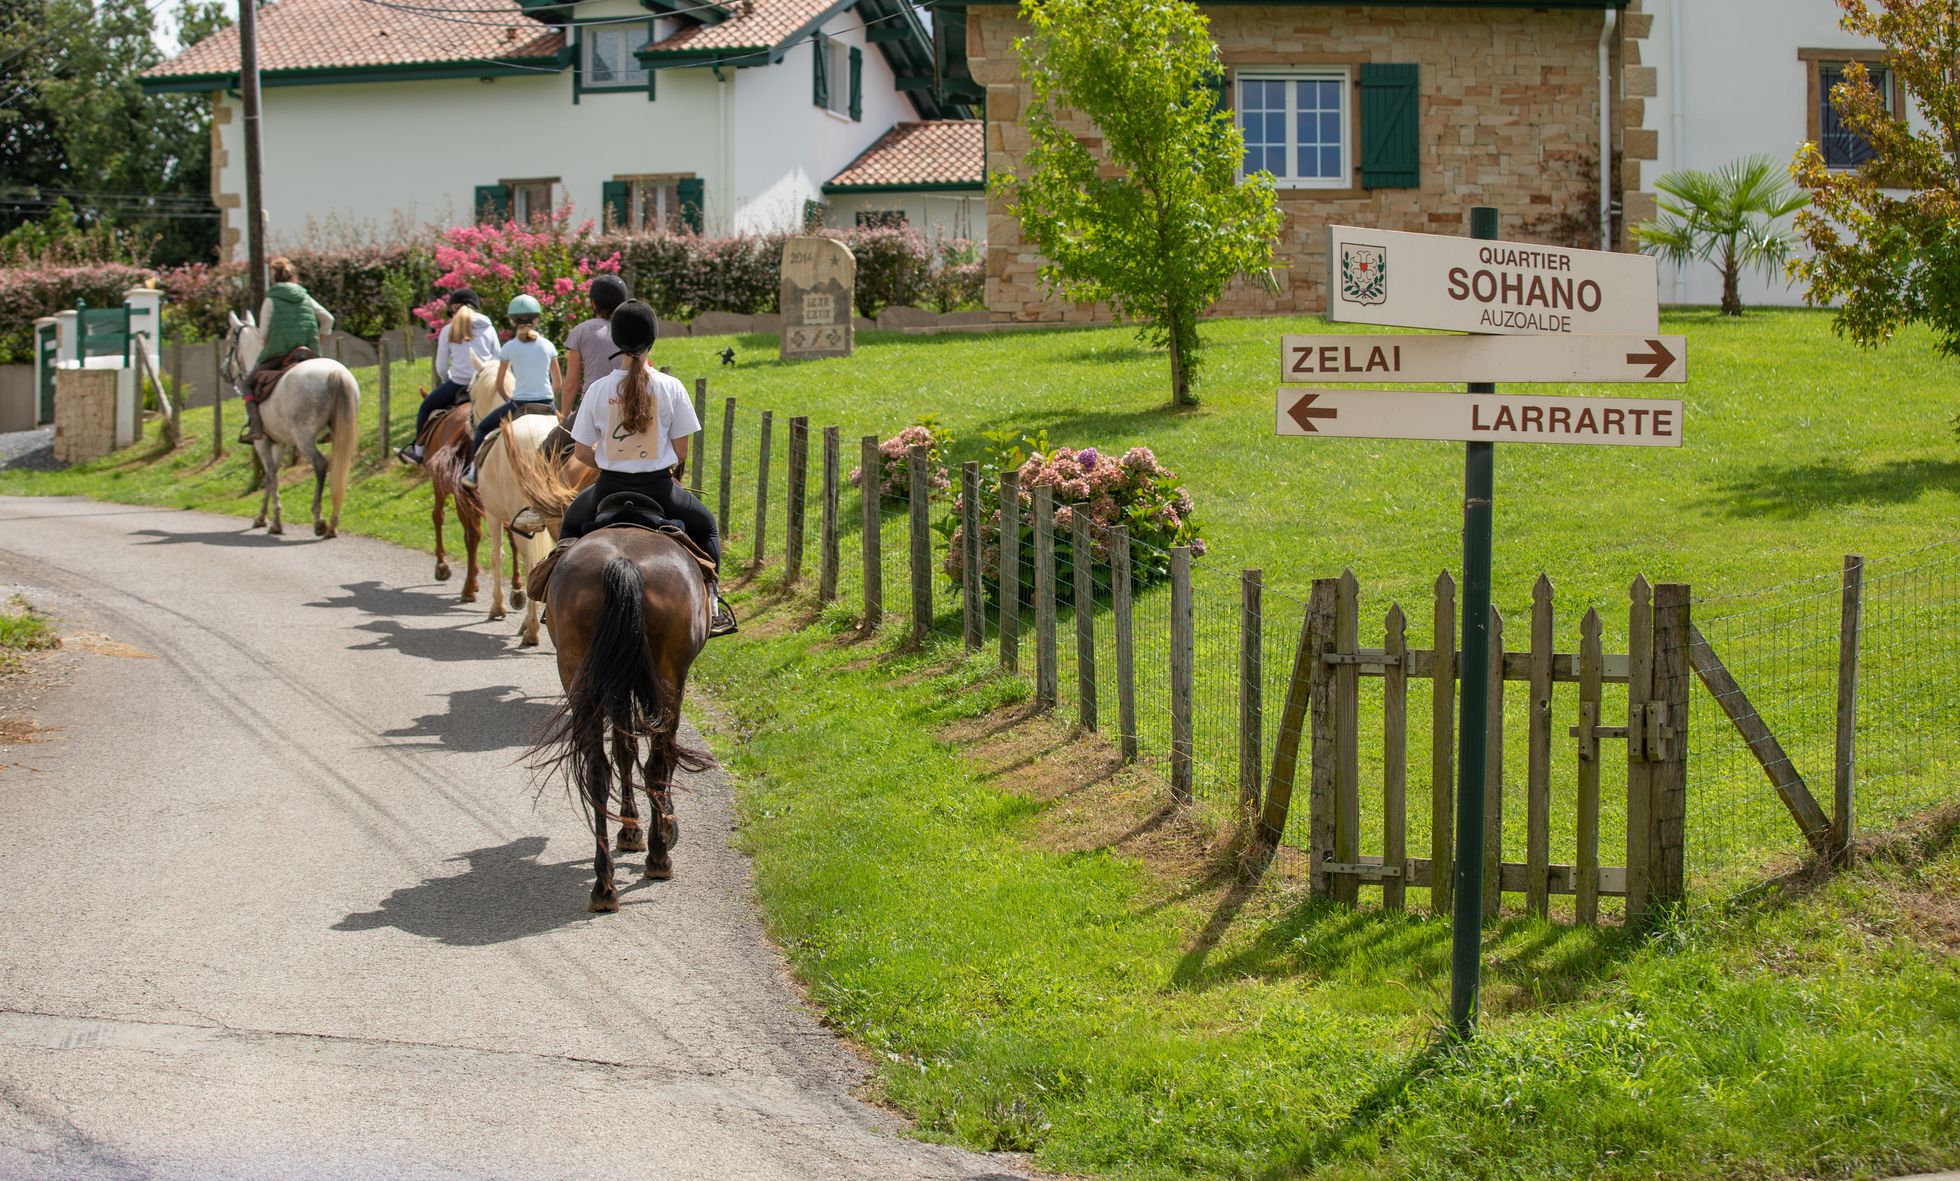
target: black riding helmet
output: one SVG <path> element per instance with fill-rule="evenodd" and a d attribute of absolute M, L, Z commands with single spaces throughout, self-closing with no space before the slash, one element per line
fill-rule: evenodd
<path fill-rule="evenodd" d="M 611 337 L 618 351 L 613 355 L 630 354 L 644 354 L 657 339 L 658 331 L 657 319 L 652 308 L 641 300 L 627 300 L 616 309 L 611 318 Z"/>
<path fill-rule="evenodd" d="M 467 306 L 481 311 L 481 302 L 476 293 L 470 287 L 464 287 L 451 292 L 447 300 L 447 306 L 452 314 L 461 307 Z"/>
<path fill-rule="evenodd" d="M 625 283 L 617 275 L 603 274 L 594 278 L 588 286 L 588 295 L 597 312 L 609 314 L 615 311 L 630 298 L 630 293 Z"/>

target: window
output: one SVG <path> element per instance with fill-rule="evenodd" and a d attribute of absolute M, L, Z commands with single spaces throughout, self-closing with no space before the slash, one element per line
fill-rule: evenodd
<path fill-rule="evenodd" d="M 580 31 L 582 58 L 582 89 L 589 91 L 614 90 L 644 90 L 649 84 L 649 72 L 634 56 L 634 51 L 651 40 L 652 30 L 649 24 L 589 25 Z"/>
<path fill-rule="evenodd" d="M 1241 73 L 1237 80 L 1237 113 L 1246 144 L 1243 173 L 1269 172 L 1282 187 L 1350 187 L 1348 78 L 1341 70 L 1293 73 Z"/>
<path fill-rule="evenodd" d="M 815 104 L 839 115 L 848 115 L 854 105 L 853 96 L 860 84 L 851 49 L 841 40 L 819 34 L 814 37 L 815 73 L 813 97 Z"/>
<path fill-rule="evenodd" d="M 855 223 L 858 228 L 874 229 L 885 228 L 903 228 L 909 223 L 904 210 L 861 210 L 855 214 Z"/>
<path fill-rule="evenodd" d="M 1808 140 L 1817 144 L 1828 166 L 1835 169 L 1855 169 L 1872 159 L 1873 148 L 1860 134 L 1844 126 L 1831 101 L 1831 90 L 1843 80 L 1847 68 L 1853 61 L 1863 64 L 1887 111 L 1896 118 L 1905 110 L 1902 83 L 1886 66 L 1882 52 L 1874 50 L 1803 50 L 1797 51 L 1807 73 L 1806 118 Z"/>
<path fill-rule="evenodd" d="M 551 214 L 553 206 L 553 191 L 558 182 L 554 179 L 505 181 L 509 194 L 508 211 L 511 218 L 520 224 L 528 224 L 534 220 L 547 217 Z"/>

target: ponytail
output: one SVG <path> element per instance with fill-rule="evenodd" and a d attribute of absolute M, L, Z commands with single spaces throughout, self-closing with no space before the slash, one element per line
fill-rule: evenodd
<path fill-rule="evenodd" d="M 475 310 L 467 305 L 459 305 L 453 312 L 449 322 L 447 334 L 449 342 L 458 344 L 470 342 L 473 334 Z"/>
<path fill-rule="evenodd" d="M 643 354 L 628 354 L 629 364 L 624 382 L 625 390 L 621 402 L 622 412 L 621 425 L 627 434 L 639 434 L 654 424 L 654 403 L 649 391 L 649 373 Z"/>
<path fill-rule="evenodd" d="M 536 323 L 538 318 L 529 315 L 512 318 L 518 340 L 529 342 L 537 338 Z"/>

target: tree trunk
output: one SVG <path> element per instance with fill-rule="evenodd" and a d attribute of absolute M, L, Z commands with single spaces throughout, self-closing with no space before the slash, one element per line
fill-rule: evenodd
<path fill-rule="evenodd" d="M 1180 340 L 1182 326 L 1176 313 L 1173 313 L 1172 330 L 1169 335 L 1169 351 L 1171 366 L 1173 406 L 1185 406 L 1194 404 L 1195 400 L 1191 397 L 1187 372 Z"/>
<path fill-rule="evenodd" d="M 1739 317 L 1743 314 L 1743 306 L 1739 296 L 1739 264 L 1734 252 L 1731 248 L 1723 253 L 1723 292 L 1721 306 L 1722 313 L 1728 316 Z"/>

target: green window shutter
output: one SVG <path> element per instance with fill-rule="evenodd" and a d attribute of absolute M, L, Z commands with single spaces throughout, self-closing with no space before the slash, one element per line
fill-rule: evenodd
<path fill-rule="evenodd" d="M 827 74 L 827 58 L 825 40 L 821 34 L 813 34 L 812 41 L 814 66 L 813 87 L 813 103 L 819 107 L 827 107 L 829 100 L 829 90 Z"/>
<path fill-rule="evenodd" d="M 602 185 L 602 206 L 606 220 L 611 228 L 625 229 L 629 224 L 628 194 L 628 183 L 623 181 L 604 181 Z"/>
<path fill-rule="evenodd" d="M 677 192 L 682 220 L 689 230 L 697 235 L 703 232 L 705 199 L 705 181 L 697 177 L 688 177 L 677 180 Z"/>
<path fill-rule="evenodd" d="M 475 187 L 475 200 L 476 220 L 480 223 L 502 224 L 510 218 L 510 194 L 507 186 L 499 185 L 480 185 Z"/>
<path fill-rule="evenodd" d="M 1361 154 L 1363 188 L 1415 188 L 1420 186 L 1419 67 L 1413 64 L 1362 64 L 1361 69 Z"/>
<path fill-rule="evenodd" d="M 862 121 L 862 68 L 863 56 L 861 50 L 853 46 L 849 51 L 849 80 L 850 84 L 849 97 L 849 116 L 854 121 Z"/>

